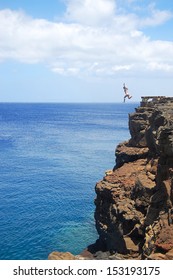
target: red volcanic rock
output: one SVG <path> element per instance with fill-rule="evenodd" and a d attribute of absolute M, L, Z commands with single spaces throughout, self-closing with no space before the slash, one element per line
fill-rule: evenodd
<path fill-rule="evenodd" d="M 132 146 L 132 148 L 129 144 L 129 142 L 124 142 L 120 144 L 119 144 L 116 149 L 115 153 L 116 159 L 116 164 L 115 168 L 117 168 L 121 166 L 125 163 L 133 162 L 139 159 L 146 159 L 149 150 L 148 147 L 141 148 Z"/>
<path fill-rule="evenodd" d="M 156 250 L 159 251 L 164 252 L 164 253 L 169 251 L 169 250 L 173 249 L 173 225 L 165 225 L 160 231 L 160 232 L 157 237 L 157 239 L 155 243 L 156 247 Z"/>
<path fill-rule="evenodd" d="M 103 179 L 96 184 L 95 189 L 96 194 L 95 205 L 95 218 L 96 228 L 100 237 L 95 244 L 90 246 L 78 256 L 69 255 L 69 253 L 52 253 L 48 259 L 66 259 L 71 258 L 104 259 L 169 259 L 173 260 L 173 98 L 160 97 L 156 96 L 150 97 L 142 97 L 141 106 L 135 109 L 136 111 L 129 115 L 129 128 L 131 136 L 130 140 L 119 144 L 116 149 L 115 153 L 116 157 L 116 164 L 112 170 L 106 171 Z"/>
<path fill-rule="evenodd" d="M 104 179 L 97 183 L 95 189 L 97 194 L 95 201 L 96 208 L 95 213 L 96 226 L 99 236 L 99 241 L 107 251 L 122 254 L 128 258 L 157 259 L 173 259 L 173 255 L 172 251 L 173 247 L 173 147 L 173 98 L 157 97 L 143 97 L 140 107 L 137 108 L 135 113 L 129 114 L 129 128 L 131 135 L 131 139 L 118 145 L 115 152 L 116 158 L 116 164 L 112 171 L 106 172 Z"/>
<path fill-rule="evenodd" d="M 49 260 L 74 260 L 77 258 L 69 252 L 59 252 L 53 251 L 55 252 L 50 253 L 48 257 Z"/>
<path fill-rule="evenodd" d="M 166 259 L 171 260 L 173 260 L 173 249 L 172 249 L 165 254 Z"/>

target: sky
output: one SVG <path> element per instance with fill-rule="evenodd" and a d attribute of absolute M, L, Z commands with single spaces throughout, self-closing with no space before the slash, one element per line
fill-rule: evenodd
<path fill-rule="evenodd" d="M 129 92 L 133 97 L 129 102 L 140 102 L 141 96 L 156 95 L 173 96 L 172 86 L 173 80 L 173 9 L 172 0 L 159 0 L 155 1 L 145 0 L 51 0 L 47 1 L 39 0 L 0 0 L 0 102 L 123 102 L 123 82 L 129 87 Z"/>

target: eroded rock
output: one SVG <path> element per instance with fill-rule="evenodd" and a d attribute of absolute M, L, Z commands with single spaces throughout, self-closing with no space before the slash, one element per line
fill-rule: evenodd
<path fill-rule="evenodd" d="M 116 164 L 112 171 L 107 172 L 103 180 L 96 184 L 96 192 L 97 196 L 95 200 L 96 208 L 95 213 L 96 227 L 99 234 L 100 243 L 103 243 L 107 250 L 128 256 L 128 258 L 133 258 L 136 253 L 135 258 L 158 259 L 172 259 L 173 219 L 173 120 L 173 98 L 159 97 L 143 97 L 140 108 L 136 108 L 136 112 L 129 115 L 129 127 L 131 139 L 118 145 L 115 152 L 116 158 Z"/>

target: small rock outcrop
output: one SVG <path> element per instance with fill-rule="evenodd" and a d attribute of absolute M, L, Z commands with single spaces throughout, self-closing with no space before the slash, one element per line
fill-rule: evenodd
<path fill-rule="evenodd" d="M 129 127 L 131 139 L 118 145 L 115 152 L 116 158 L 116 166 L 110 171 L 105 173 L 105 177 L 101 181 L 97 183 L 95 189 L 96 193 L 95 206 L 96 204 L 95 215 L 96 226 L 99 236 L 99 244 L 102 244 L 103 250 L 109 252 L 113 255 L 118 253 L 122 258 L 137 259 L 173 259 L 173 98 L 151 96 L 146 97 L 142 97 L 142 102 L 135 112 L 129 115 Z"/>

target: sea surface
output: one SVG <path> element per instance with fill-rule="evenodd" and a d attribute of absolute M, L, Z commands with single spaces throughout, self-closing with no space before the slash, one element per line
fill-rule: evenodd
<path fill-rule="evenodd" d="M 94 222 L 94 213 L 95 183 L 103 178 L 105 170 L 112 169 L 115 163 L 115 158 L 114 154 L 116 145 L 120 142 L 130 138 L 128 127 L 128 115 L 139 104 L 128 103 L 110 104 L 44 104 L 0 103 L 0 110 L 0 260 L 26 260 L 31 259 L 40 260 L 47 259 L 49 253 L 55 250 L 62 251 L 70 251 L 75 254 L 79 253 L 88 245 L 94 242 L 98 238 Z"/>

